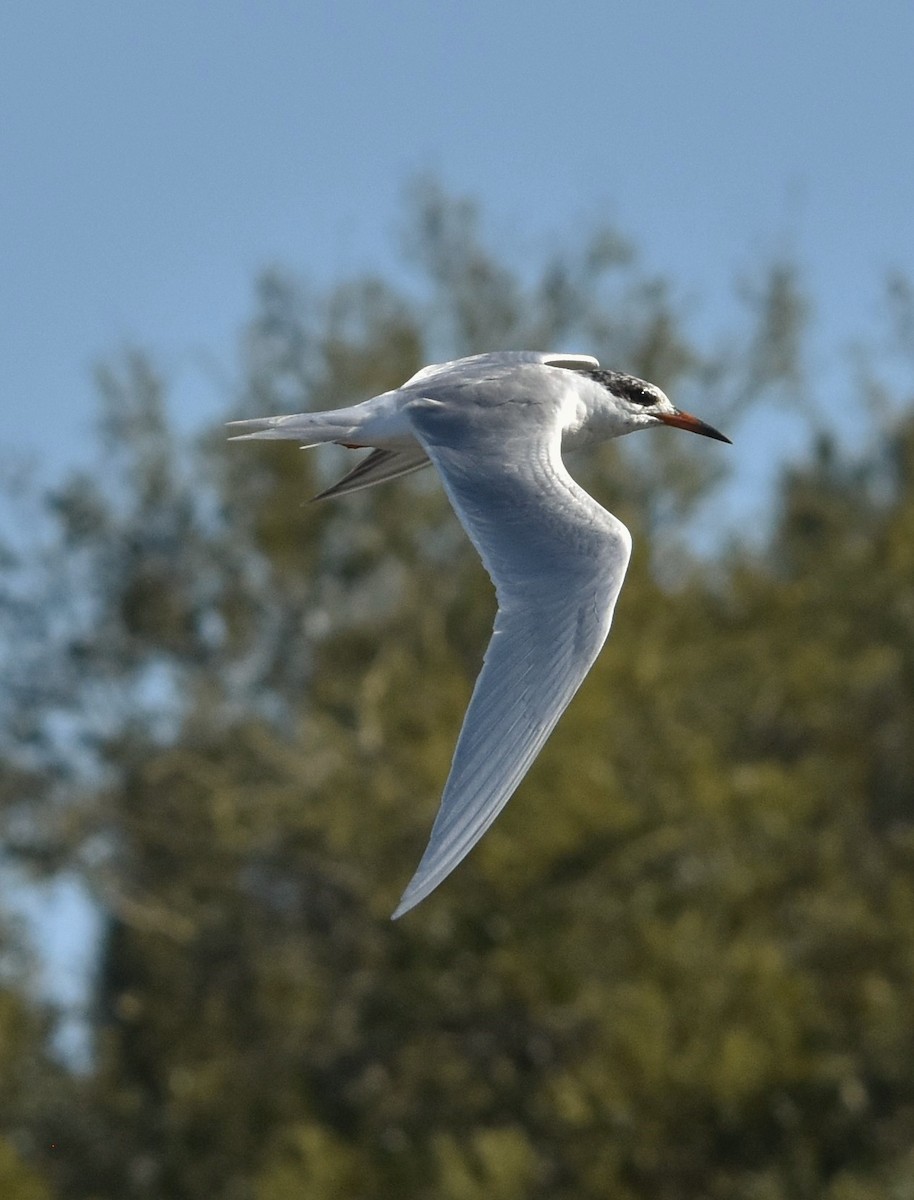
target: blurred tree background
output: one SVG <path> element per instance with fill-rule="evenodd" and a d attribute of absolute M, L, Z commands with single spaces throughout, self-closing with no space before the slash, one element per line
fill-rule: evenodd
<path fill-rule="evenodd" d="M 388 917 L 423 848 L 494 611 L 492 589 L 430 472 L 313 508 L 301 504 L 343 469 L 344 451 L 303 454 L 290 444 L 228 446 L 221 426 L 189 445 L 170 419 L 167 384 L 145 355 L 127 354 L 100 372 L 100 446 L 96 464 L 40 499 L 40 538 L 11 540 L 0 556 L 0 632 L 5 676 L 0 807 L 6 861 L 42 880 L 65 873 L 89 890 L 103 919 L 83 1063 L 55 1050 L 55 1011 L 35 998 L 34 969 L 11 921 L 0 927 L 0 1193 L 11 1200 L 284 1200 L 316 1198 L 722 1200 L 914 1198 L 914 405 L 859 357 L 848 365 L 848 391 L 870 399 L 878 436 L 853 455 L 823 433 L 812 457 L 783 475 L 769 529 L 695 549 L 696 514 L 716 522 L 727 451 L 663 431 L 613 444 L 570 464 L 576 476 L 633 529 L 636 551 L 608 646 L 513 803 L 467 862 L 418 910 L 394 925 Z M 694 344 L 674 288 L 647 273 L 623 238 L 603 231 L 518 269 L 487 246 L 474 206 L 425 185 L 407 215 L 411 286 L 366 277 L 318 294 L 278 271 L 263 276 L 241 345 L 242 385 L 226 399 L 226 418 L 339 406 L 395 386 L 426 362 L 500 346 L 583 350 L 648 378 L 737 438 L 746 414 L 780 405 L 812 414 L 803 369 L 810 307 L 792 268 L 778 262 L 746 289 L 744 310 L 711 350 Z M 895 279 L 888 289 L 889 334 L 914 365 L 911 288 Z"/>

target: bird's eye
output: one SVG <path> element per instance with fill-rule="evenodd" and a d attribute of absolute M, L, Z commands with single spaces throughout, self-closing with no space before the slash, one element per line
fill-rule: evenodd
<path fill-rule="evenodd" d="M 651 392 L 641 384 L 633 384 L 628 391 L 628 397 L 631 402 L 644 406 L 649 406 L 655 403 L 655 399 Z"/>

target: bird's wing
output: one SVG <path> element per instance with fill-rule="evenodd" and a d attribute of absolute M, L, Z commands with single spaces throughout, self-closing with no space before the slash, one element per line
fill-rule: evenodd
<path fill-rule="evenodd" d="M 471 356 L 443 363 L 425 366 L 403 384 L 402 388 L 414 388 L 418 385 L 465 378 L 493 369 L 511 369 L 523 364 L 534 365 L 546 365 L 580 371 L 598 368 L 600 363 L 593 356 L 534 351 L 497 351 Z"/>
<path fill-rule="evenodd" d="M 456 747 L 453 761 L 427 849 L 394 915 L 401 916 L 434 889 L 481 838 L 516 789 L 588 671 L 605 640 L 629 558 L 631 543 L 628 530 L 573 481 L 560 458 L 561 424 L 557 406 L 537 408 L 535 399 L 521 405 L 475 405 L 465 396 L 451 400 L 419 398 L 406 408 L 416 434 L 441 476 L 452 505 L 495 584 L 499 605 L 493 632 Z"/>
<path fill-rule="evenodd" d="M 399 477 L 421 469 L 431 463 L 423 447 L 417 447 L 401 450 L 377 449 L 363 459 L 347 474 L 335 484 L 313 497 L 313 500 L 320 500 L 357 491 L 381 482 Z"/>

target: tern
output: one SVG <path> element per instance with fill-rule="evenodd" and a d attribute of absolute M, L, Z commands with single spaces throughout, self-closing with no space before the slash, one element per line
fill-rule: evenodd
<path fill-rule="evenodd" d="M 315 499 L 342 495 L 434 465 L 453 508 L 495 585 L 498 607 L 493 632 L 470 700 L 426 850 L 392 917 L 396 919 L 429 895 L 479 841 L 517 789 L 601 650 L 609 630 L 631 552 L 630 530 L 572 480 L 561 454 L 641 429 L 665 424 L 729 443 L 728 438 L 698 418 L 676 408 L 660 388 L 628 374 L 605 369 L 591 356 L 521 351 L 482 354 L 423 368 L 403 385 L 351 407 L 231 422 L 240 431 L 234 439 L 295 439 L 307 447 L 325 443 L 372 450 L 351 472 Z"/>

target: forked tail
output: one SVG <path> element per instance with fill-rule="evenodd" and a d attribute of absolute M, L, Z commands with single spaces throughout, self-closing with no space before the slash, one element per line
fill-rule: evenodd
<path fill-rule="evenodd" d="M 228 440 L 283 439 L 298 441 L 303 449 L 324 443 L 336 443 L 354 449 L 371 446 L 371 442 L 361 440 L 364 433 L 364 412 L 350 409 L 241 420 L 228 423 L 232 428 L 241 431 L 233 434 Z M 419 443 L 391 448 L 375 448 L 340 480 L 313 499 L 322 499 L 346 494 L 411 473 L 429 465 L 429 459 L 423 447 Z"/>
<path fill-rule="evenodd" d="M 227 423 L 233 428 L 240 431 L 232 435 L 229 440 L 277 439 L 297 440 L 305 447 L 330 442 L 348 443 L 354 440 L 358 424 L 351 409 L 343 409 L 333 412 L 317 412 L 241 420 Z"/>

